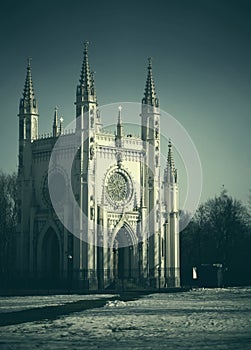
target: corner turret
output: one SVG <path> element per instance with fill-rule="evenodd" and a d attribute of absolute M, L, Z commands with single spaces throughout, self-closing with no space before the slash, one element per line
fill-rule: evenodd
<path fill-rule="evenodd" d="M 170 139 L 168 145 L 167 165 L 164 174 L 164 181 L 163 185 L 164 189 L 164 217 L 167 219 L 165 223 L 165 235 L 166 247 L 165 268 L 167 272 L 166 279 L 167 277 L 167 283 L 176 287 L 180 287 L 180 258 L 179 251 L 180 253 L 179 232 L 179 198 L 177 176 L 177 170 L 175 166 L 173 157 L 172 144 Z"/>

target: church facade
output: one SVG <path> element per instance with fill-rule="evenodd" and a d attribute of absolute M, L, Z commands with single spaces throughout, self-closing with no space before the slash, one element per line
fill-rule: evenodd
<path fill-rule="evenodd" d="M 123 124 L 123 112 L 119 106 L 115 134 L 109 133 L 103 129 L 97 99 L 94 77 L 90 70 L 88 55 L 88 43 L 85 44 L 80 80 L 76 92 L 76 129 L 71 132 L 64 132 L 62 122 L 58 117 L 58 112 L 55 108 L 52 133 L 45 137 L 38 137 L 39 115 L 37 101 L 34 93 L 30 61 L 28 65 L 23 95 L 20 101 L 19 115 L 18 218 L 17 247 L 17 266 L 20 276 L 33 281 L 52 282 L 59 285 L 68 285 L 85 290 L 96 290 L 145 287 L 159 288 L 180 286 L 178 187 L 177 174 L 174 164 L 171 141 L 166 151 L 167 161 L 165 169 L 161 169 L 160 160 L 160 129 L 161 121 L 158 99 L 156 95 L 152 71 L 152 63 L 149 58 L 145 90 L 141 106 L 141 136 L 126 135 Z M 72 165 L 70 173 L 65 170 L 65 158 Z M 63 146 L 56 152 L 54 151 L 59 139 Z"/>

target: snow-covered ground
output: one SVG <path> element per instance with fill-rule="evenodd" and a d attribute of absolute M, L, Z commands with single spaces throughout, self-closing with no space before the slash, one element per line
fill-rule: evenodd
<path fill-rule="evenodd" d="M 59 295 L 37 296 L 33 296 L 7 297 L 0 297 L 0 314 L 6 312 L 26 310 L 33 308 L 39 308 L 47 306 L 51 306 L 62 305 L 66 303 L 73 302 L 80 300 L 95 300 L 101 298 L 109 298 L 109 295 L 100 295 L 102 294 L 94 295 L 78 295 L 74 294 L 72 295 Z"/>
<path fill-rule="evenodd" d="M 0 349 L 109 349 L 190 349 L 194 350 L 205 349 L 216 349 L 251 350 L 251 288 L 227 288 L 225 289 L 199 289 L 188 292 L 164 294 L 152 294 L 134 301 L 125 302 L 119 301 L 109 301 L 109 296 L 105 307 L 79 312 L 50 321 L 45 320 L 9 326 L 0 327 Z M 73 296 L 25 297 L 27 305 L 34 307 L 34 299 L 38 305 L 52 305 L 57 298 L 64 302 L 75 301 L 84 298 L 88 299 L 102 297 L 100 296 Z M 1 298 L 0 302 L 3 311 L 5 300 L 7 305 L 17 305 L 20 298 Z"/>

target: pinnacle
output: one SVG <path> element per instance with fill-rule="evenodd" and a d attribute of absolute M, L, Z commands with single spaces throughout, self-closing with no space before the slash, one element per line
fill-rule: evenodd
<path fill-rule="evenodd" d="M 24 100 L 28 100 L 29 101 L 33 99 L 34 97 L 34 91 L 32 79 L 31 66 L 31 58 L 28 58 L 27 70 L 25 84 L 24 88 L 23 95 Z"/>
<path fill-rule="evenodd" d="M 144 97 L 142 101 L 143 104 L 147 104 L 152 106 L 154 107 L 158 107 L 158 100 L 156 95 L 153 77 L 152 70 L 152 59 L 150 56 L 148 59 L 148 71 L 145 89 Z"/>
<path fill-rule="evenodd" d="M 85 102 L 89 101 L 90 102 L 91 101 L 97 104 L 96 90 L 95 86 L 94 77 L 95 72 L 91 71 L 90 70 L 89 62 L 88 53 L 89 42 L 85 41 L 84 43 L 83 60 L 81 70 L 80 78 L 77 93 L 77 100 L 85 101 Z"/>
<path fill-rule="evenodd" d="M 174 159 L 173 158 L 172 145 L 171 140 L 169 140 L 168 147 L 168 151 L 167 164 L 173 172 L 174 171 L 175 171 Z"/>
<path fill-rule="evenodd" d="M 85 90 L 89 92 L 91 84 L 91 75 L 89 66 L 88 53 L 88 47 L 89 43 L 88 42 L 84 42 L 84 47 L 83 60 L 81 72 L 80 81 L 80 85 L 84 86 Z"/>
<path fill-rule="evenodd" d="M 96 90 L 94 78 L 95 72 L 93 71 L 91 71 L 90 76 L 90 83 L 91 95 L 93 95 L 96 100 Z"/>
<path fill-rule="evenodd" d="M 118 109 L 118 125 L 122 125 L 122 117 L 121 113 L 122 109 L 122 106 L 119 106 Z"/>

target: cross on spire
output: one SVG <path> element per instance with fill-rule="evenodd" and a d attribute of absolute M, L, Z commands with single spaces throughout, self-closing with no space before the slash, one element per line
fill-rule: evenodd
<path fill-rule="evenodd" d="M 32 66 L 31 65 L 32 58 L 30 57 L 27 58 L 28 66 Z"/>

